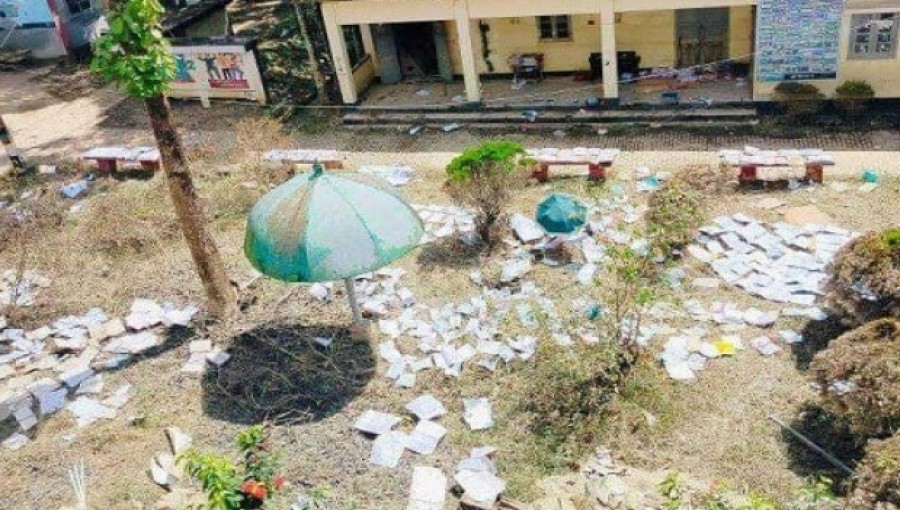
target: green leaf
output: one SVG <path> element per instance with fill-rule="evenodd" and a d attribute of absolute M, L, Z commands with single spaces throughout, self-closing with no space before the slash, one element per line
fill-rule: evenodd
<path fill-rule="evenodd" d="M 175 62 L 168 42 L 161 31 L 160 16 L 164 11 L 158 0 L 129 0 L 117 10 L 109 14 L 110 28 L 108 32 L 94 43 L 94 59 L 91 65 L 92 70 L 130 95 L 142 99 L 159 96 L 165 93 L 176 74 Z"/>

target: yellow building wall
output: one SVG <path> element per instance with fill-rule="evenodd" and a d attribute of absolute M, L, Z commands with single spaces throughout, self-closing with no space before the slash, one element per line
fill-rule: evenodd
<path fill-rule="evenodd" d="M 676 41 L 675 37 L 676 15 L 674 10 L 663 10 L 659 11 L 631 12 L 622 13 L 617 15 L 616 31 L 617 51 L 636 51 L 641 57 L 640 67 L 670 67 L 675 64 L 676 56 Z"/>
<path fill-rule="evenodd" d="M 729 57 L 744 62 L 748 62 L 752 60 L 752 55 L 754 51 L 755 30 L 754 9 L 752 6 L 738 6 L 730 8 L 730 22 Z"/>
<path fill-rule="evenodd" d="M 561 41 L 540 41 L 536 17 L 500 18 L 487 19 L 482 22 L 490 27 L 488 34 L 488 46 L 491 51 L 489 58 L 494 67 L 493 73 L 509 73 L 508 56 L 518 53 L 543 53 L 545 57 L 545 72 L 569 72 L 589 69 L 588 56 L 593 52 L 601 52 L 601 24 L 599 15 L 571 15 L 572 35 L 571 40 Z M 641 57 L 641 67 L 667 67 L 676 65 L 676 15 L 674 10 L 626 12 L 617 15 L 616 34 L 618 51 L 636 51 Z M 748 6 L 731 7 L 730 36 L 730 57 L 742 57 L 752 53 L 753 27 L 752 7 Z M 451 60 L 455 74 L 462 74 L 455 22 L 446 22 Z M 472 29 L 478 73 L 489 74 L 488 66 L 482 55 L 481 33 L 477 21 L 472 21 Z"/>

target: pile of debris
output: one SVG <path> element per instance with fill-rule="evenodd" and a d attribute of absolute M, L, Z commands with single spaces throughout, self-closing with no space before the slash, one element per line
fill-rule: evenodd
<path fill-rule="evenodd" d="M 3 445 L 11 449 L 19 448 L 28 441 L 26 434 L 42 419 L 65 407 L 73 416 L 80 428 L 99 420 L 115 418 L 117 410 L 125 405 L 132 396 L 132 386 L 124 384 L 110 392 L 105 392 L 103 372 L 119 367 L 134 356 L 164 344 L 161 328 L 187 327 L 198 310 L 193 306 L 179 308 L 169 303 L 159 304 L 152 300 L 137 299 L 125 319 L 111 318 L 99 308 L 93 308 L 82 316 L 63 317 L 48 325 L 29 331 L 12 327 L 0 316 L 0 422 L 14 418 L 20 430 L 4 440 Z"/>

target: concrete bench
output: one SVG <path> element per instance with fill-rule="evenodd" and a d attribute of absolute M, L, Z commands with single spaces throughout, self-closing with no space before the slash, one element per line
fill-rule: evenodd
<path fill-rule="evenodd" d="M 157 148 L 153 147 L 137 147 L 133 148 L 117 147 L 99 147 L 90 150 L 82 154 L 82 159 L 87 160 L 92 160 L 96 162 L 101 173 L 108 174 L 116 171 L 119 163 L 139 163 L 142 169 L 155 171 L 160 169 L 160 154 Z"/>
<path fill-rule="evenodd" d="M 828 153 L 819 149 L 787 150 L 771 151 L 748 148 L 742 151 L 734 150 L 721 150 L 718 154 L 723 163 L 732 167 L 739 168 L 739 182 L 743 185 L 757 183 L 761 181 L 759 174 L 761 169 L 788 168 L 800 166 L 805 167 L 805 172 L 800 180 L 820 184 L 824 182 L 824 166 L 831 166 L 835 164 L 834 158 Z"/>
<path fill-rule="evenodd" d="M 616 149 L 584 148 L 565 149 L 530 149 L 526 151 L 526 156 L 535 160 L 538 164 L 538 169 L 532 173 L 532 177 L 541 182 L 549 181 L 549 167 L 554 166 L 571 166 L 586 165 L 588 169 L 588 179 L 594 181 L 600 181 L 606 179 L 606 169 L 611 168 L 618 156 L 620 151 Z"/>
<path fill-rule="evenodd" d="M 346 156 L 341 152 L 334 150 L 271 150 L 264 154 L 264 160 L 280 163 L 286 167 L 291 168 L 295 165 L 300 164 L 304 164 L 311 165 L 315 163 L 321 163 L 327 169 L 342 169 Z"/>

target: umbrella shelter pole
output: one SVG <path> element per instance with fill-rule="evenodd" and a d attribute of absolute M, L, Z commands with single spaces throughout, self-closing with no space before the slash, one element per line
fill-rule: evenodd
<path fill-rule="evenodd" d="M 354 281 L 350 278 L 344 279 L 346 291 L 355 322 L 359 325 L 363 325 L 363 319 L 355 291 Z"/>

